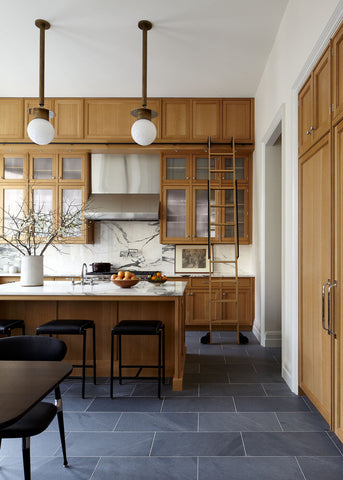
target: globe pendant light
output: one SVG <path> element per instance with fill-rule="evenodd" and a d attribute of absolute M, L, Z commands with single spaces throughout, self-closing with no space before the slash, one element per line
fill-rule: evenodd
<path fill-rule="evenodd" d="M 152 28 L 152 23 L 146 20 L 142 20 L 138 23 L 138 27 L 143 31 L 142 66 L 142 107 L 132 110 L 131 114 L 137 118 L 131 129 L 131 135 L 134 141 L 138 144 L 144 146 L 150 145 L 155 140 L 157 132 L 155 126 L 151 120 L 157 116 L 156 112 L 146 107 L 147 101 L 147 31 Z"/>
<path fill-rule="evenodd" d="M 54 138 L 55 133 L 53 125 L 49 121 L 49 110 L 44 107 L 44 67 L 45 45 L 45 30 L 50 29 L 50 23 L 44 20 L 38 19 L 34 23 L 40 30 L 40 54 L 39 77 L 39 106 L 28 110 L 34 117 L 28 125 L 27 130 L 28 135 L 33 142 L 40 145 L 45 145 L 50 143 Z"/>

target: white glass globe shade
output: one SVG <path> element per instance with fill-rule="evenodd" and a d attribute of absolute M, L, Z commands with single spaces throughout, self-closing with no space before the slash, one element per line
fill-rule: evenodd
<path fill-rule="evenodd" d="M 131 131 L 131 135 L 134 141 L 138 144 L 144 146 L 151 144 L 155 140 L 157 133 L 155 125 L 150 121 L 146 119 L 138 119 L 132 126 Z"/>
<path fill-rule="evenodd" d="M 34 118 L 36 119 L 31 120 L 27 127 L 27 131 L 28 135 L 33 142 L 40 145 L 45 145 L 50 143 L 54 138 L 55 133 L 53 125 L 47 120 L 39 118 Z"/>

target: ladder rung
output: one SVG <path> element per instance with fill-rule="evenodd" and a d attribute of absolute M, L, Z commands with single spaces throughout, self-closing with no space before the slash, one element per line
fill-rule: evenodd
<path fill-rule="evenodd" d="M 214 223 L 210 222 L 210 226 L 235 226 L 236 224 L 236 222 L 220 223 Z"/>
<path fill-rule="evenodd" d="M 232 169 L 211 169 L 210 168 L 209 173 L 234 173 L 234 170 Z"/>
<path fill-rule="evenodd" d="M 228 187 L 230 186 L 226 187 L 219 187 L 211 186 L 211 185 L 209 186 L 210 190 L 234 190 L 232 191 L 236 190 L 235 187 L 236 186 Z"/>
<path fill-rule="evenodd" d="M 213 153 L 212 151 L 211 157 L 214 156 L 232 156 L 235 154 L 231 152 L 227 153 L 224 152 L 223 154 L 223 152 L 219 153 Z"/>
<path fill-rule="evenodd" d="M 236 321 L 236 319 L 227 319 L 225 320 L 219 320 L 211 321 L 211 324 L 214 325 L 239 325 L 239 322 Z"/>
<path fill-rule="evenodd" d="M 220 279 L 214 279 L 210 276 L 209 275 L 210 282 L 208 283 L 227 283 L 236 284 L 236 280 Z M 238 284 L 241 282 L 237 281 Z"/>
<path fill-rule="evenodd" d="M 238 299 L 210 299 L 210 302 L 213 303 L 237 303 L 238 301 Z"/>
<path fill-rule="evenodd" d="M 236 206 L 233 204 L 214 204 L 209 206 L 211 207 L 209 208 L 233 208 Z"/>

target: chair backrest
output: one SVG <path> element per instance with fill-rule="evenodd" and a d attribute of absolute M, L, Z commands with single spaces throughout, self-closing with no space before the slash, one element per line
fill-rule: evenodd
<path fill-rule="evenodd" d="M 14 361 L 18 360 L 35 361 L 61 361 L 65 357 L 67 349 L 65 342 L 54 337 L 46 337 L 33 335 L 31 336 L 28 335 L 24 336 L 17 336 L 0 338 L 0 360 L 10 360 Z"/>

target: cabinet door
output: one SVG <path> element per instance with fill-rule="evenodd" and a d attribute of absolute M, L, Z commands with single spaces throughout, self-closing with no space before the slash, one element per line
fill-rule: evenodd
<path fill-rule="evenodd" d="M 192 179 L 195 184 L 203 183 L 207 185 L 208 176 L 209 170 L 208 160 L 208 156 L 204 155 L 193 155 L 192 160 L 192 168 L 193 172 L 192 175 Z M 219 168 L 218 159 L 217 157 L 213 156 L 211 159 L 210 165 L 211 169 Z M 215 181 L 217 174 L 213 173 L 211 175 L 211 179 Z"/>
<path fill-rule="evenodd" d="M 19 230 L 16 221 L 17 218 L 22 218 L 27 211 L 28 207 L 27 187 L 9 186 L 2 186 L 0 189 L 0 207 L 1 211 L 0 228 L 0 234 L 12 239 L 17 238 L 19 234 L 23 240 L 23 232 Z M 4 241 L 0 242 L 4 244 Z"/>
<path fill-rule="evenodd" d="M 49 155 L 47 154 L 43 155 L 41 154 L 37 155 L 35 154 L 30 156 L 29 161 L 30 177 L 30 181 L 34 184 L 41 183 L 45 184 L 56 183 L 57 179 L 57 159 L 56 155 Z"/>
<path fill-rule="evenodd" d="M 209 293 L 208 289 L 190 289 L 186 294 L 186 325 L 193 326 L 199 326 L 204 325 L 209 326 Z M 218 303 L 212 303 L 212 320 L 219 319 L 220 315 Z M 217 298 L 217 292 L 214 297 Z M 187 315 L 187 310 L 190 312 Z"/>
<path fill-rule="evenodd" d="M 191 241 L 190 234 L 190 210 L 189 187 L 173 187 L 163 187 L 162 204 L 161 229 L 161 243 L 188 243 Z"/>
<path fill-rule="evenodd" d="M 1 170 L 0 177 L 0 183 L 5 181 L 6 185 L 11 184 L 26 184 L 28 180 L 28 159 L 26 155 L 5 154 L 0 159 L 0 166 Z"/>
<path fill-rule="evenodd" d="M 223 99 L 223 139 L 230 142 L 233 136 L 236 143 L 254 143 L 254 99 L 244 98 L 246 99 Z"/>
<path fill-rule="evenodd" d="M 240 327 L 251 327 L 253 322 L 252 323 L 251 308 L 251 290 L 247 289 L 239 288 L 238 297 L 238 315 L 239 323 Z M 222 303 L 222 319 L 227 322 L 236 325 L 236 302 L 228 302 L 226 303 Z M 234 286 L 230 288 L 224 289 L 220 292 L 223 300 L 235 300 L 235 293 Z"/>
<path fill-rule="evenodd" d="M 240 244 L 246 244 L 251 243 L 251 221 L 249 215 L 250 207 L 249 188 L 238 186 L 237 192 L 238 212 L 238 235 Z M 222 226 L 221 241 L 225 243 L 234 243 L 234 225 L 230 225 L 234 220 L 233 193 L 233 189 L 223 191 L 223 204 L 230 205 L 222 209 L 222 222 L 229 225 Z"/>
<path fill-rule="evenodd" d="M 191 128 L 190 99 L 182 98 L 184 99 L 162 99 L 162 140 L 183 141 L 190 141 Z"/>
<path fill-rule="evenodd" d="M 27 127 L 30 121 L 34 118 L 32 113 L 29 112 L 29 110 L 35 107 L 39 107 L 39 99 L 37 98 L 28 98 L 24 100 L 24 138 L 29 141 L 31 141 L 27 133 Z M 46 98 L 44 101 L 44 107 L 54 113 L 54 100 L 52 99 Z M 54 127 L 55 125 L 55 118 L 50 118 L 50 122 Z"/>
<path fill-rule="evenodd" d="M 72 183 L 82 185 L 87 181 L 88 175 L 88 160 L 87 155 L 81 154 L 73 154 L 67 153 L 65 154 L 59 154 L 58 159 L 58 179 L 60 183 Z"/>
<path fill-rule="evenodd" d="M 180 155 L 176 154 L 174 155 L 164 154 L 162 158 L 162 182 L 165 184 L 171 183 L 174 184 L 176 183 L 181 184 L 189 184 L 191 175 L 190 159 L 189 155 Z"/>
<path fill-rule="evenodd" d="M 81 98 L 57 98 L 54 103 L 55 115 L 55 139 L 63 140 L 72 139 L 70 140 L 79 139 L 83 139 L 84 134 L 83 131 L 83 124 L 84 108 L 83 110 L 84 100 Z"/>
<path fill-rule="evenodd" d="M 49 237 L 51 233 L 57 226 L 58 219 L 56 215 L 57 208 L 56 187 L 34 186 L 30 188 L 30 194 L 32 205 L 33 211 L 37 213 L 42 220 L 38 223 L 37 227 L 36 236 L 43 238 Z"/>
<path fill-rule="evenodd" d="M 299 348 L 299 385 L 327 421 L 331 424 L 332 382 L 332 338 L 322 327 L 322 287 L 329 279 L 333 279 L 331 267 L 333 242 L 331 217 L 332 207 L 332 176 L 330 135 L 327 135 L 301 158 L 299 164 Z M 327 317 L 325 323 L 327 327 Z"/>
<path fill-rule="evenodd" d="M 2 98 L 0 101 L 0 140 L 8 142 L 8 141 L 22 139 L 24 134 L 23 129 L 23 118 L 24 108 L 23 99 L 17 98 Z"/>
<path fill-rule="evenodd" d="M 299 93 L 298 98 L 298 145 L 299 155 L 301 155 L 311 146 L 312 142 L 312 135 L 311 126 L 313 122 L 313 87 L 312 76 L 310 76 L 304 85 Z"/>
<path fill-rule="evenodd" d="M 209 135 L 212 141 L 217 141 L 221 139 L 221 128 L 222 122 L 221 103 L 221 99 L 192 99 L 192 139 L 197 142 L 207 142 Z"/>
<path fill-rule="evenodd" d="M 193 191 L 192 212 L 192 223 L 191 238 L 194 243 L 207 243 L 208 235 L 208 190 L 198 186 L 193 186 L 192 193 Z M 219 239 L 219 230 L 213 224 L 211 227 L 211 237 Z M 210 215 L 211 223 L 216 223 L 216 211 L 212 208 L 210 211 Z M 215 205 L 215 191 L 211 190 L 211 205 Z"/>
<path fill-rule="evenodd" d="M 333 115 L 333 119 L 337 120 L 342 117 L 343 113 L 343 27 L 342 25 L 335 35 L 332 40 L 333 58 L 333 71 L 332 82 L 333 104 L 334 108 Z"/>
<path fill-rule="evenodd" d="M 331 124 L 331 95 L 330 80 L 331 62 L 330 47 L 328 47 L 317 64 L 313 71 L 313 100 L 314 104 L 313 117 L 313 125 L 314 129 L 312 132 L 313 138 L 313 142 L 318 141 L 323 135 L 329 131 Z"/>
<path fill-rule="evenodd" d="M 91 225 L 83 217 L 82 210 L 87 200 L 87 196 L 86 187 L 79 186 L 79 184 L 75 184 L 77 185 L 59 186 L 58 203 L 59 218 L 62 215 L 66 215 L 68 211 L 73 215 L 77 213 L 74 221 L 75 227 L 70 231 L 71 235 L 65 238 L 65 243 L 90 243 L 93 241 Z"/>
<path fill-rule="evenodd" d="M 130 98 L 126 99 L 120 98 L 107 98 L 103 99 L 85 99 L 85 139 L 89 139 L 106 141 L 125 142 L 135 143 L 131 136 L 131 128 L 136 119 L 130 112 L 139 107 L 141 103 L 141 99 Z M 149 99 L 147 106 L 159 113 L 160 103 L 158 99 Z M 159 130 L 160 114 L 153 121 L 157 129 L 157 139 L 159 136 Z"/>

